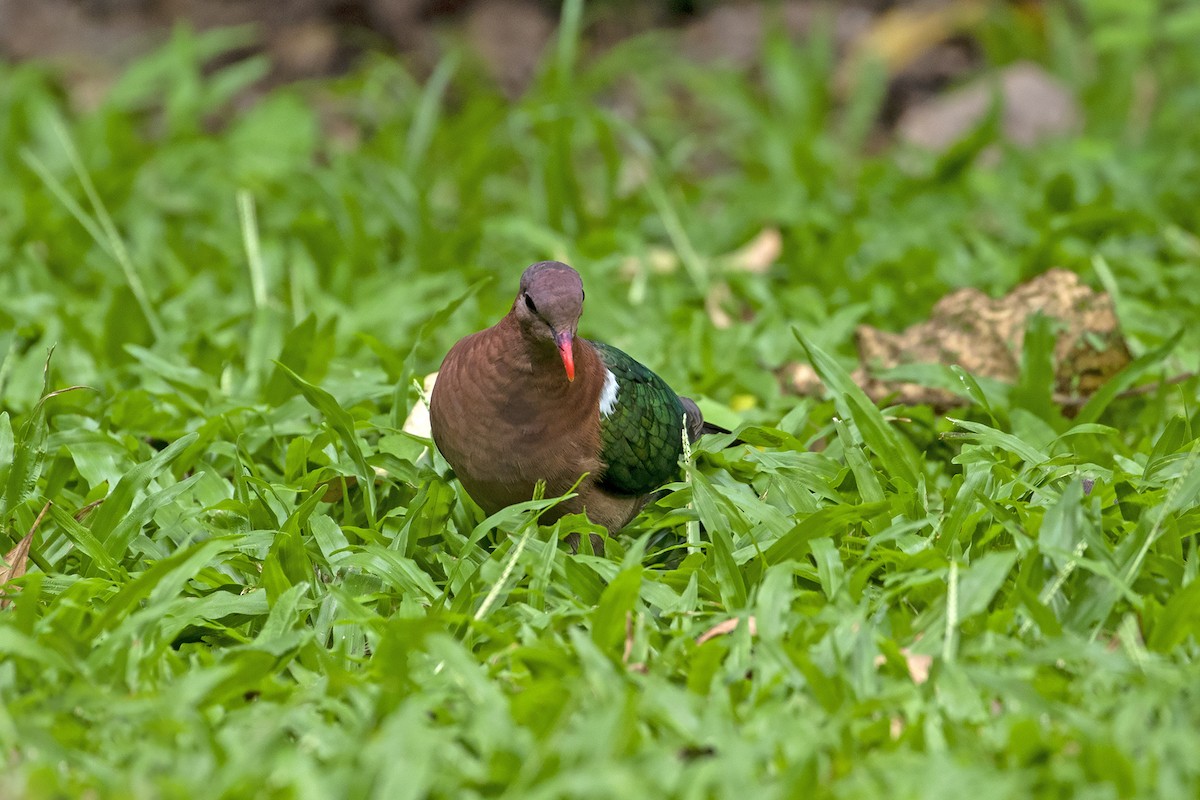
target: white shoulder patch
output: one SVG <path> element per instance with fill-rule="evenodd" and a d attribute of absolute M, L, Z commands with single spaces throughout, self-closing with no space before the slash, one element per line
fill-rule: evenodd
<path fill-rule="evenodd" d="M 607 417 L 615 410 L 619 389 L 618 382 L 614 373 L 610 370 L 606 370 L 605 380 L 601 393 L 599 401 L 600 413 L 602 417 Z"/>

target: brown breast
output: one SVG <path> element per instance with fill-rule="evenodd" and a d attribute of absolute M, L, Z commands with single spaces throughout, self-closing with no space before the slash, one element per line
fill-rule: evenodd
<path fill-rule="evenodd" d="M 473 499 L 488 513 L 531 498 L 537 480 L 546 480 L 548 497 L 566 492 L 585 472 L 596 476 L 601 470 L 598 404 L 605 371 L 597 353 L 583 340 L 576 338 L 576 379 L 568 383 L 561 362 L 552 348 L 543 353 L 528 344 L 507 318 L 496 325 L 462 340 L 447 354 L 433 390 L 430 409 L 433 440 Z"/>

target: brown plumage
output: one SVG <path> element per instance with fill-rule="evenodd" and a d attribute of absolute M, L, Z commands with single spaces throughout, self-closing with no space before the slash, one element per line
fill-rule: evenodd
<path fill-rule="evenodd" d="M 610 380 L 609 392 L 616 396 L 614 370 L 637 368 L 623 392 L 619 414 L 631 433 L 615 445 L 638 444 L 651 423 L 682 422 L 685 411 L 694 434 L 700 433 L 700 417 L 694 403 L 677 398 L 658 377 L 615 349 L 593 343 L 576 335 L 584 298 L 582 280 L 572 268 L 556 262 L 542 262 L 526 269 L 511 310 L 496 325 L 460 340 L 445 357 L 431 396 L 430 414 L 433 439 L 470 496 L 489 514 L 532 497 L 536 482 L 545 480 L 547 497 L 565 494 L 585 473 L 575 496 L 542 516 L 546 523 L 568 513 L 586 512 L 590 520 L 614 532 L 628 523 L 651 498 L 651 489 L 615 480 L 604 457 L 618 458 L 614 443 L 614 401 L 609 398 L 607 415 L 601 411 L 601 396 Z M 666 464 L 642 476 L 657 488 L 678 471 L 675 450 L 664 454 L 661 447 L 652 454 L 654 464 Z M 624 455 L 622 476 L 643 466 Z M 668 447 L 682 448 L 678 425 L 673 439 L 666 428 Z M 636 405 L 638 396 L 650 397 L 658 406 Z M 621 453 L 648 451 L 626 447 Z M 646 411 L 660 412 L 648 421 Z"/>

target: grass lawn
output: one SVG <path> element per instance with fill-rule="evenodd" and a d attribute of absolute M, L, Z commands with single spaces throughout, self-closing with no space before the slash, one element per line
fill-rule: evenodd
<path fill-rule="evenodd" d="M 976 30 L 991 64 L 1038 60 L 1077 94 L 1087 120 L 1080 133 L 1023 151 L 1004 144 L 988 123 L 941 157 L 874 143 L 870 131 L 885 88 L 879 70 L 865 69 L 849 99 L 834 96 L 835 49 L 821 36 L 803 48 L 771 38 L 752 74 L 686 63 L 652 35 L 593 60 L 578 54 L 579 3 L 570 2 L 536 85 L 514 104 L 489 85 L 470 53 L 455 50 L 423 84 L 381 58 L 338 80 L 279 88 L 235 112 L 231 101 L 266 68 L 258 59 L 206 69 L 241 33 L 186 33 L 127 71 L 98 108 L 76 110 L 55 75 L 33 64 L 0 68 L 0 554 L 32 535 L 27 567 L 0 611 L 0 797 L 240 798 L 987 797 L 1192 798 L 1200 794 L 1200 409 L 1197 378 L 1127 398 L 1114 390 L 1196 370 L 1200 355 L 1200 13 L 1187 3 L 1091 1 L 1049 6 L 1035 31 L 1020 13 L 997 11 Z M 537 527 L 537 502 L 484 521 L 422 437 L 403 431 L 421 381 L 454 341 L 505 313 L 522 267 L 549 257 L 581 270 L 589 298 L 581 332 L 627 350 L 756 446 L 724 448 L 707 438 L 668 497 L 645 511 L 600 557 L 558 545 L 571 526 Z M 1016 386 L 959 384 L 971 404 L 944 416 L 926 407 L 876 408 L 849 381 L 858 323 L 896 330 L 923 319 L 946 292 L 969 285 L 996 295 L 1056 265 L 1113 294 L 1135 365 L 1070 420 L 1053 404 L 1048 336 L 1029 336 Z M 828 401 L 783 393 L 776 369 L 812 362 L 830 390 Z M 767 229 L 781 232 L 782 251 L 763 273 L 743 270 L 733 253 Z M 714 302 L 734 320 L 714 325 Z"/>

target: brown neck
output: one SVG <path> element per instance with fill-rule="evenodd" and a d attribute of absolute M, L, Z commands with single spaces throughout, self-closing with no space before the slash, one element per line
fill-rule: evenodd
<path fill-rule="evenodd" d="M 492 330 L 501 346 L 497 355 L 509 364 L 505 372 L 514 383 L 506 388 L 511 398 L 521 397 L 522 401 L 538 407 L 551 405 L 557 409 L 557 413 L 567 417 L 593 414 L 605 379 L 605 369 L 599 355 L 590 343 L 578 336 L 573 341 L 575 381 L 568 381 L 560 355 L 552 342 L 535 339 L 524 334 L 517 320 L 511 314 L 505 316 Z"/>

